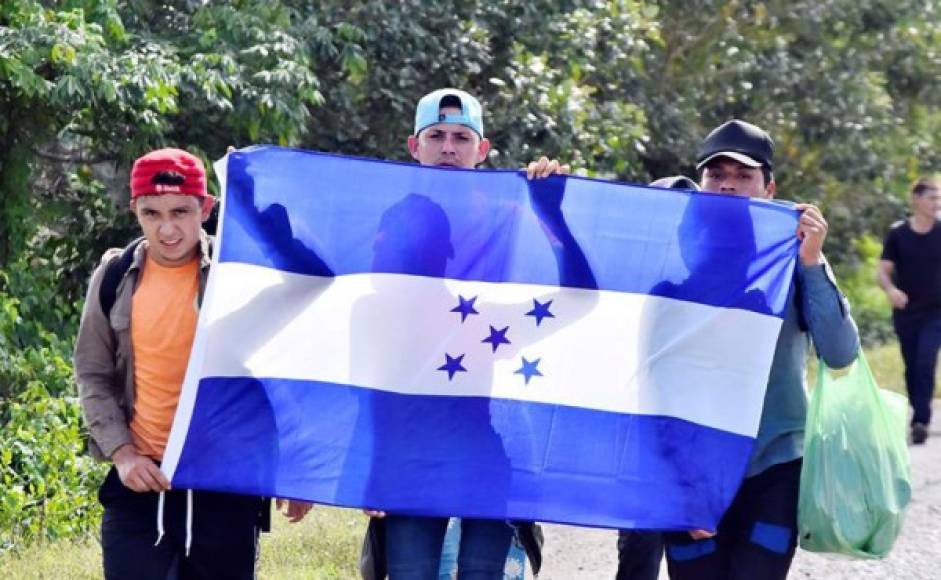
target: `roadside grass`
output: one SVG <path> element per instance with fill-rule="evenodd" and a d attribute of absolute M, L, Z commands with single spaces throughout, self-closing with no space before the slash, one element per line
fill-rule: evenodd
<path fill-rule="evenodd" d="M 905 394 L 904 371 L 904 366 L 898 344 L 893 342 L 866 349 L 865 353 L 878 385 L 883 388 Z M 941 384 L 941 365 L 936 373 L 936 383 Z M 941 390 L 935 392 L 937 396 L 941 395 Z"/>
<path fill-rule="evenodd" d="M 280 514 L 272 514 L 273 528 L 272 533 L 263 535 L 258 578 L 276 580 L 286 579 L 345 580 L 358 577 L 357 565 L 361 543 L 366 524 L 366 517 L 356 510 L 318 506 L 299 524 L 288 524 Z M 0 552 L 0 568 L 3 578 L 28 579 L 93 579 L 101 577 L 101 549 L 96 537 L 37 544 L 6 553 Z M 895 391 L 904 393 L 903 367 L 897 344 L 895 342 L 867 349 L 867 358 L 880 386 Z M 808 372 L 808 384 L 813 385 L 816 379 L 816 366 L 812 359 Z"/>
<path fill-rule="evenodd" d="M 63 540 L 49 543 L 41 542 L 0 556 L 0 568 L 5 578 L 55 580 L 64 579 L 75 580 L 96 579 L 101 577 L 101 550 L 96 538 L 87 538 L 82 540 Z"/>
<path fill-rule="evenodd" d="M 347 580 L 359 577 L 357 564 L 367 518 L 358 510 L 316 506 L 301 523 L 290 524 L 279 514 L 272 513 L 272 533 L 263 534 L 258 577 L 262 580 Z M 0 555 L 0 568 L 3 578 L 55 580 L 89 580 L 101 578 L 101 547 L 96 537 L 90 537 L 83 540 L 66 540 L 49 543 L 39 543 L 14 552 Z"/>
<path fill-rule="evenodd" d="M 259 579 L 307 580 L 348 579 L 358 578 L 358 560 L 368 518 L 358 510 L 316 506 L 301 523 L 291 524 L 280 514 L 272 513 L 272 533 L 263 535 L 259 571 Z"/>
<path fill-rule="evenodd" d="M 882 388 L 905 395 L 904 372 L 904 367 L 897 342 L 892 342 L 871 347 L 865 349 L 865 355 L 878 385 Z M 811 389 L 815 385 L 817 378 L 817 370 L 816 358 L 812 356 L 808 360 L 807 383 Z M 941 386 L 941 364 L 936 371 L 936 382 Z M 935 393 L 936 398 L 941 396 L 941 387 Z"/>

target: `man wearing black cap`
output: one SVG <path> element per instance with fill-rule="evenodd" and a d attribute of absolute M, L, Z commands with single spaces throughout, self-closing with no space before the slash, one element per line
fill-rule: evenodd
<path fill-rule="evenodd" d="M 838 289 L 822 253 L 828 226 L 818 208 L 809 204 L 795 204 L 800 214 L 796 235 L 800 241 L 797 264 L 789 300 L 773 358 L 760 424 L 745 479 L 716 529 L 666 533 L 666 550 L 670 577 L 675 580 L 741 579 L 785 579 L 796 547 L 796 520 L 806 408 L 805 374 L 807 354 L 811 339 L 819 356 L 832 368 L 841 368 L 853 363 L 859 348 L 858 333 L 846 301 Z M 773 142 L 767 133 L 755 125 L 734 119 L 713 130 L 702 143 L 697 160 L 703 191 L 771 200 L 777 190 L 773 175 Z"/>
<path fill-rule="evenodd" d="M 773 141 L 761 128 L 739 120 L 732 120 L 712 131 L 702 144 L 697 161 L 697 170 L 702 172 L 702 188 L 707 191 L 759 198 L 772 198 L 777 188 L 773 178 Z M 812 212 L 803 223 L 814 230 L 815 238 L 819 237 L 819 245 L 814 243 L 812 248 L 808 248 L 808 254 L 817 259 L 826 233 L 826 223 L 815 207 L 806 205 L 800 208 Z"/>

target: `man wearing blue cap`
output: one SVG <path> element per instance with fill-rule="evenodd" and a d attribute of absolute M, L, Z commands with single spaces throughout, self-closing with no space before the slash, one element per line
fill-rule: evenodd
<path fill-rule="evenodd" d="M 474 168 L 485 160 L 490 148 L 490 142 L 484 136 L 481 105 L 477 100 L 466 92 L 455 89 L 439 89 L 423 97 L 416 106 L 415 133 L 408 137 L 408 148 L 413 158 L 423 165 L 468 168 Z"/>
<path fill-rule="evenodd" d="M 444 88 L 425 95 L 416 106 L 414 133 L 408 137 L 407 144 L 411 156 L 422 165 L 427 166 L 473 169 L 486 160 L 491 143 L 484 135 L 482 108 L 478 100 L 463 90 Z M 386 571 L 392 580 L 437 580 L 443 543 L 450 517 L 424 517 L 389 514 L 375 510 L 365 510 L 373 519 L 366 540 L 366 551 L 382 552 L 369 554 L 370 565 L 360 564 L 364 577 L 375 578 L 383 576 Z M 479 580 L 502 580 L 515 528 L 508 521 L 464 518 L 460 522 L 460 543 L 457 559 L 459 578 Z M 570 168 L 554 159 L 543 157 L 527 166 L 527 177 L 531 179 L 569 173 Z M 533 523 L 521 523 L 521 539 L 529 551 L 537 548 Z M 384 559 L 386 566 L 377 566 L 376 558 Z M 383 518 L 384 524 L 380 530 L 376 518 Z"/>
<path fill-rule="evenodd" d="M 807 406 L 805 376 L 808 349 L 812 340 L 817 353 L 830 368 L 842 368 L 852 363 L 857 355 L 860 339 L 848 305 L 837 286 L 822 251 L 828 227 L 819 209 L 809 204 L 795 204 L 800 214 L 796 235 L 800 241 L 797 265 L 785 315 L 774 353 L 759 428 L 745 478 L 716 530 L 666 533 L 665 538 L 669 573 L 672 580 L 785 579 L 797 545 L 797 507 Z M 771 200 L 776 192 L 773 171 L 773 141 L 762 128 L 736 119 L 719 126 L 704 139 L 696 162 L 701 173 L 701 189 L 715 193 Z"/>
<path fill-rule="evenodd" d="M 414 159 L 424 166 L 453 167 L 472 169 L 485 161 L 490 149 L 490 142 L 484 135 L 481 106 L 478 100 L 464 91 L 451 88 L 444 88 L 429 93 L 420 100 L 416 108 L 414 134 L 408 137 L 408 149 Z M 526 166 L 529 179 L 546 177 L 553 174 L 569 174 L 570 167 L 544 156 Z"/>

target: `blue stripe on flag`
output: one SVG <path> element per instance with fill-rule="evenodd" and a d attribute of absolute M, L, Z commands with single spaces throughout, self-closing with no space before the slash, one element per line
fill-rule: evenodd
<path fill-rule="evenodd" d="M 368 506 L 400 513 L 496 518 L 515 518 L 624 528 L 713 529 L 740 484 L 753 439 L 667 417 L 623 414 L 520 401 L 471 397 L 414 396 L 313 381 L 242 378 L 204 378 L 200 383 L 193 416 L 173 486 L 285 497 L 300 497 L 322 503 L 349 506 Z"/>
<path fill-rule="evenodd" d="M 796 258 L 796 212 L 789 206 L 735 197 L 662 190 L 573 177 L 527 181 L 521 172 L 441 169 L 336 156 L 263 146 L 229 155 L 224 213 L 225 240 L 220 249 L 220 260 L 260 265 L 296 273 L 323 276 L 381 272 L 492 282 L 516 282 L 648 294 L 778 315 L 783 311 Z M 753 228 L 753 221 L 760 216 L 762 227 Z"/>

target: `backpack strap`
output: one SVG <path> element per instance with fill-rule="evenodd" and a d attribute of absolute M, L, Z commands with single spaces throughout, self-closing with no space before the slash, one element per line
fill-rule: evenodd
<path fill-rule="evenodd" d="M 797 321 L 800 332 L 809 332 L 809 325 L 804 311 L 803 298 L 803 292 L 800 281 L 795 280 L 794 289 L 794 299 L 797 312 Z"/>
<path fill-rule="evenodd" d="M 116 300 L 117 289 L 122 279 L 129 269 L 133 261 L 136 248 L 144 241 L 144 237 L 139 237 L 126 246 L 117 260 L 114 260 L 107 264 L 99 290 L 99 300 L 102 310 L 107 318 L 110 320 L 110 313 Z"/>

